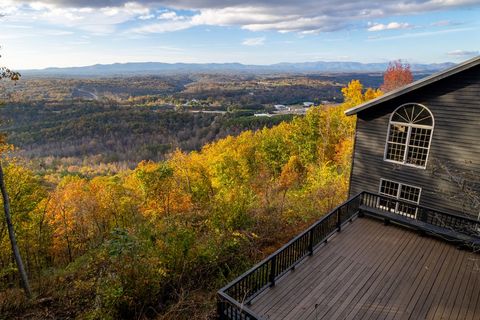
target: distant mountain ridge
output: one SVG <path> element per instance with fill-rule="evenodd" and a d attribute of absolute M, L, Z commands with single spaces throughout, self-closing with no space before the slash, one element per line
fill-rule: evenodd
<path fill-rule="evenodd" d="M 285 73 L 298 74 L 313 73 L 349 73 L 382 72 L 387 68 L 388 63 L 333 62 L 317 61 L 319 62 L 287 63 L 280 63 L 268 65 L 250 65 L 238 63 L 173 63 L 151 62 L 118 63 L 110 64 L 98 64 L 89 66 L 77 67 L 34 69 L 21 71 L 22 74 L 28 76 L 114 76 L 137 75 L 151 75 L 197 73 L 243 73 L 262 74 Z M 451 67 L 456 64 L 449 62 L 444 63 L 424 64 L 411 64 L 411 68 L 413 72 L 431 73 Z"/>

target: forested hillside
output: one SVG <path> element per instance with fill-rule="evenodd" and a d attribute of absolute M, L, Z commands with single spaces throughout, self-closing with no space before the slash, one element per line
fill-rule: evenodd
<path fill-rule="evenodd" d="M 0 117 L 0 133 L 5 133 L 9 143 L 16 147 L 16 156 L 26 159 L 36 171 L 51 172 L 78 173 L 84 175 L 109 174 L 133 168 L 142 160 L 161 161 L 178 148 L 184 151 L 198 151 L 204 145 L 230 135 L 234 136 L 247 129 L 256 130 L 291 120 L 293 115 L 281 114 L 274 117 L 254 117 L 254 113 L 273 113 L 275 103 L 302 108 L 303 102 L 330 103 L 343 101 L 341 90 L 353 75 L 283 75 L 260 76 L 256 75 L 196 74 L 181 75 L 136 77 L 59 79 L 53 78 L 21 78 L 18 82 L 6 81 L 0 82 Z M 379 87 L 381 75 L 363 74 L 362 79 L 371 86 Z"/>
<path fill-rule="evenodd" d="M 25 103 L 10 103 L 0 108 L 0 116 L 3 120 L 2 131 L 6 133 L 9 142 L 17 147 L 18 155 L 35 162 L 38 168 L 81 172 L 98 164 L 109 165 L 114 172 L 124 168 L 132 168 L 142 160 L 164 161 L 166 155 L 178 148 L 185 151 L 198 150 L 207 143 L 231 135 L 236 135 L 246 129 L 256 129 L 277 124 L 283 120 L 291 119 L 291 116 L 280 116 L 272 118 L 254 118 L 252 112 L 221 114 L 179 112 L 170 109 L 155 107 L 120 105 L 103 101 L 81 101 L 48 103 L 44 101 Z"/>
<path fill-rule="evenodd" d="M 343 106 L 311 108 L 305 117 L 297 117 L 291 121 L 257 131 L 248 130 L 235 137 L 231 136 L 206 145 L 200 151 L 187 153 L 178 150 L 163 162 L 143 161 L 132 170 L 125 169 L 114 175 L 104 175 L 90 178 L 67 174 L 59 181 L 40 176 L 11 157 L 5 167 L 6 182 L 11 197 L 12 212 L 19 245 L 36 297 L 28 302 L 22 293 L 3 221 L 0 229 L 0 319 L 39 319 L 68 318 L 91 319 L 212 319 L 215 312 L 215 291 L 226 282 L 247 269 L 256 261 L 273 251 L 307 225 L 345 199 L 347 193 L 355 119 L 346 117 L 343 112 L 346 108 L 379 95 L 380 91 L 364 90 L 358 81 L 353 81 L 342 90 L 345 100 Z"/>

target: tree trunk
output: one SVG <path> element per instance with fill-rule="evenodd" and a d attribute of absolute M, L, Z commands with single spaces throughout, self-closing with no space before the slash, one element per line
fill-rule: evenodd
<path fill-rule="evenodd" d="M 8 195 L 5 184 L 3 170 L 1 162 L 0 165 L 0 188 L 2 195 L 3 199 L 3 203 L 6 220 L 8 231 L 13 253 L 22 282 L 25 293 L 28 298 L 31 298 L 31 292 L 28 279 L 22 260 L 18 247 L 16 240 L 10 212 L 10 205 Z"/>

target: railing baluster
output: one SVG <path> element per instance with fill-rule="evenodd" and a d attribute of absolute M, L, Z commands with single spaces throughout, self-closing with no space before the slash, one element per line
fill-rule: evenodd
<path fill-rule="evenodd" d="M 275 285 L 276 261 L 277 256 L 273 256 L 271 260 L 269 261 L 271 262 L 270 277 L 269 281 L 271 286 L 273 286 Z"/>

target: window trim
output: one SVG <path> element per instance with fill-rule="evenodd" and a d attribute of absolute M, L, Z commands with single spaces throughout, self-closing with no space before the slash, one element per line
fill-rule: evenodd
<path fill-rule="evenodd" d="M 422 191 L 422 188 L 418 186 L 413 185 L 406 183 L 401 182 L 394 180 L 384 178 L 380 178 L 379 193 L 380 194 L 390 197 L 394 197 L 381 192 L 382 181 L 384 181 L 396 183 L 399 185 L 399 189 L 397 192 L 396 200 L 399 200 L 416 204 L 419 204 Z M 419 189 L 420 190 L 418 198 L 418 201 L 416 202 L 400 198 L 401 188 L 401 186 L 405 186 Z"/>
<path fill-rule="evenodd" d="M 417 186 L 401 182 L 394 180 L 382 178 L 380 178 L 380 182 L 378 192 L 379 194 L 390 198 L 393 199 L 405 202 L 414 204 L 419 205 L 422 193 L 422 187 Z M 405 186 L 414 188 L 419 189 L 418 199 L 417 202 L 400 198 L 400 197 L 402 186 Z M 382 188 L 382 183 L 383 181 L 392 182 L 398 184 L 398 189 L 397 194 L 395 197 L 382 192 L 381 190 Z M 415 220 L 418 212 L 418 207 L 415 212 L 415 215 L 412 215 L 406 214 L 406 216 L 412 216 Z M 398 211 L 398 203 L 397 203 L 394 210 L 395 212 Z"/>
<path fill-rule="evenodd" d="M 399 164 L 410 167 L 422 169 L 426 169 L 430 152 L 432 141 L 435 124 L 435 120 L 431 111 L 424 105 L 419 103 L 413 102 L 408 102 L 410 103 L 405 103 L 396 108 L 391 114 L 389 118 L 386 140 L 385 144 L 383 160 L 390 163 Z M 406 162 L 411 133 L 413 127 L 423 129 L 431 129 L 429 144 L 425 161 L 425 165 L 423 166 L 407 163 Z M 393 116 L 398 110 L 407 105 L 417 105 L 422 107 L 426 109 L 429 113 L 432 119 L 432 126 L 424 125 L 420 125 L 412 124 L 401 122 L 392 121 Z M 398 161 L 387 159 L 388 146 L 389 142 L 390 133 L 392 124 L 395 125 L 401 125 L 406 126 L 408 130 L 407 135 L 404 154 L 403 161 Z"/>

